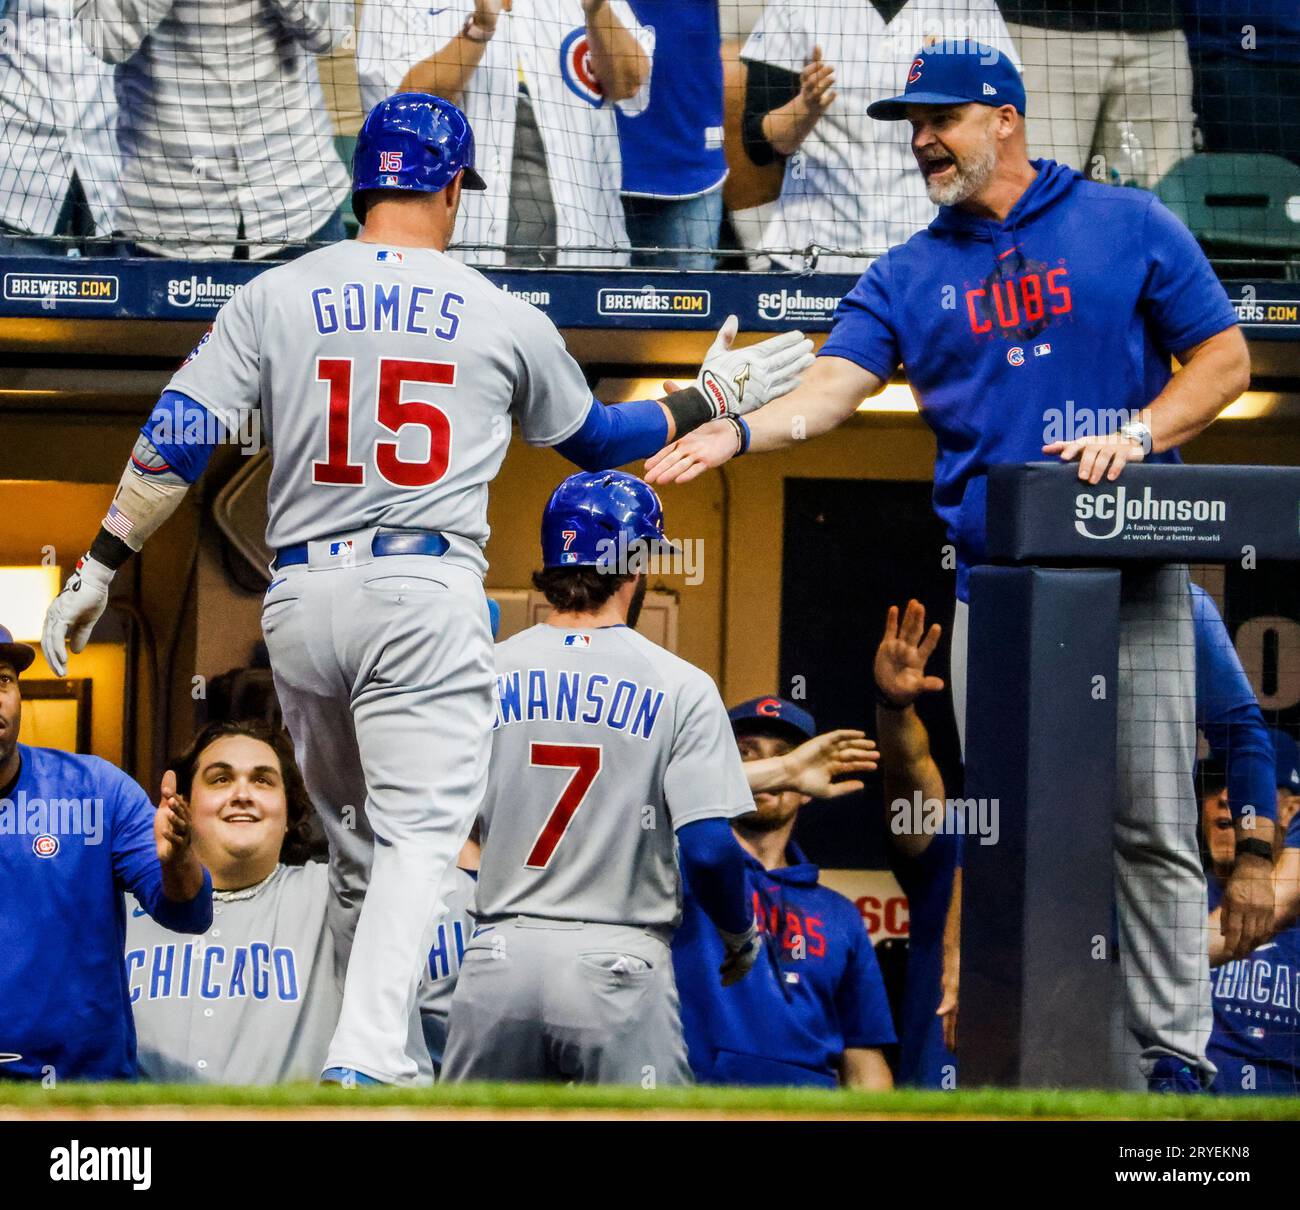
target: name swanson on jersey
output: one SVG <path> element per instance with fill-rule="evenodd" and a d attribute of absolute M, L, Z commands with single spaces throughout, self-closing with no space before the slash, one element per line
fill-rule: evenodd
<path fill-rule="evenodd" d="M 591 672 L 530 668 L 497 675 L 497 717 L 492 730 L 518 722 L 551 721 L 600 725 L 648 740 L 652 737 L 664 698 L 664 692 L 628 679 L 611 680 L 607 675 Z"/>

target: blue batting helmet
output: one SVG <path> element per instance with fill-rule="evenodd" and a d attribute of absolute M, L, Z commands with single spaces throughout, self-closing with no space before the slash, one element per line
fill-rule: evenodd
<path fill-rule="evenodd" d="M 624 554 L 633 543 L 644 542 L 661 549 L 673 549 L 663 538 L 663 507 L 653 488 L 635 476 L 614 470 L 572 474 L 553 491 L 542 516 L 541 535 L 544 568 L 603 566 L 616 571 L 621 550 Z"/>
<path fill-rule="evenodd" d="M 353 159 L 353 210 L 364 222 L 364 203 L 356 196 L 366 190 L 440 192 L 463 170 L 462 188 L 481 191 L 487 187 L 474 167 L 475 151 L 473 133 L 463 112 L 451 102 L 428 93 L 398 93 L 378 103 L 369 113 L 359 131 Z"/>

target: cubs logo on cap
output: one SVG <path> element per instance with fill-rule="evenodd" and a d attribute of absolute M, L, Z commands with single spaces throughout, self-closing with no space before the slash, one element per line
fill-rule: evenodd
<path fill-rule="evenodd" d="M 921 49 L 908 68 L 903 94 L 873 102 L 867 109 L 868 115 L 879 120 L 900 120 L 906 118 L 906 105 L 955 105 L 973 102 L 992 106 L 1013 105 L 1020 114 L 1025 114 L 1025 89 L 1017 67 L 1009 58 L 992 46 L 964 39 L 937 40 Z"/>
<path fill-rule="evenodd" d="M 789 701 L 772 695 L 747 700 L 729 709 L 728 714 L 736 734 L 771 733 L 785 736 L 798 743 L 816 736 L 816 723 L 810 712 Z"/>

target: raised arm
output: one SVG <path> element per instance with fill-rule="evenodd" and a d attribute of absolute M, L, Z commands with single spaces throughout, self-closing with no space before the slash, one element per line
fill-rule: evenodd
<path fill-rule="evenodd" d="M 651 61 L 632 32 L 623 21 L 608 0 L 583 0 L 592 70 L 610 101 L 622 101 L 632 98 L 650 77 Z"/>
<path fill-rule="evenodd" d="M 900 621 L 898 606 L 889 607 L 884 635 L 877 650 L 874 667 L 877 696 L 877 727 L 884 778 L 884 797 L 888 814 L 892 802 L 904 800 L 909 809 L 887 819 L 891 841 L 903 855 L 913 859 L 925 852 L 935 834 L 923 828 L 919 834 L 910 825 L 915 816 L 910 807 L 918 791 L 924 801 L 944 803 L 944 784 L 938 767 L 932 756 L 928 733 L 914 706 L 923 692 L 941 691 L 945 683 L 938 677 L 925 674 L 925 666 L 938 643 L 942 629 L 936 623 L 926 630 L 924 606 L 910 599 Z"/>
<path fill-rule="evenodd" d="M 510 11 L 512 0 L 475 0 L 474 12 L 471 20 L 432 54 L 416 63 L 408 69 L 395 90 L 399 92 L 415 91 L 433 93 L 460 104 L 464 91 L 486 52 L 487 45 L 496 34 L 502 13 Z"/>

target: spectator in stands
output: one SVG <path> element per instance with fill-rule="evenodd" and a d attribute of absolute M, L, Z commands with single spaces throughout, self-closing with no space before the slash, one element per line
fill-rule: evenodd
<path fill-rule="evenodd" d="M 99 758 L 20 744 L 22 697 L 18 680 L 35 659 L 34 649 L 0 626 L 0 885 L 6 900 L 0 914 L 0 1000 L 5 1058 L 0 1077 L 44 1081 L 131 1079 L 136 1075 L 136 1043 L 121 957 L 126 927 L 123 893 L 126 889 L 161 926 L 174 932 L 201 933 L 212 923 L 212 883 L 192 844 L 189 811 L 166 776 L 157 811 L 142 788 L 120 771 Z"/>
<path fill-rule="evenodd" d="M 1193 152 L 1192 78 L 1177 0 L 997 0 L 1020 57 L 1027 99 L 1026 126 L 1028 142 L 1039 154 L 1078 169 L 1091 179 L 1152 188 L 1182 159 Z"/>
<path fill-rule="evenodd" d="M 507 0 L 458 0 L 447 7 L 431 9 L 419 0 L 371 0 L 363 7 L 358 49 L 358 67 L 363 103 L 368 108 L 394 91 L 427 91 L 453 100 L 465 111 L 475 133 L 479 169 L 488 190 L 462 199 L 458 232 L 463 258 L 475 264 L 572 265 L 618 266 L 628 264 L 628 241 L 620 197 L 622 173 L 614 106 L 635 114 L 647 106 L 654 34 L 638 24 L 625 0 L 526 0 L 515 12 Z"/>
<path fill-rule="evenodd" d="M 1282 154 L 1300 166 L 1300 5 L 1294 0 L 1182 0 L 1194 85 L 1193 104 L 1205 151 Z"/>
<path fill-rule="evenodd" d="M 623 205 L 634 266 L 704 270 L 713 269 L 723 214 L 722 186 L 728 172 L 723 145 L 723 78 L 718 0 L 629 0 L 638 21 L 656 33 L 648 107 L 635 115 L 616 109 L 623 165 Z M 659 248 L 679 250 L 674 252 L 646 251 Z"/>
<path fill-rule="evenodd" d="M 843 896 L 819 884 L 817 867 L 809 863 L 791 838 L 799 811 L 810 796 L 793 789 L 756 789 L 754 812 L 732 821 L 735 835 L 747 854 L 747 872 L 766 952 L 745 980 L 723 989 L 716 975 L 723 958 L 721 942 L 685 884 L 683 918 L 672 945 L 690 1066 L 700 1082 L 721 1084 L 837 1086 L 883 1089 L 893 1086 L 882 1048 L 896 1041 L 879 966 L 858 909 Z M 745 702 L 729 711 L 744 762 L 780 761 L 816 735 L 813 717 L 795 704 L 771 696 Z M 824 788 L 829 794 L 861 789 L 859 781 Z M 874 768 L 874 759 L 853 768 Z"/>
<path fill-rule="evenodd" d="M 1280 914 L 1270 939 L 1244 956 L 1227 962 L 1212 973 L 1214 1023 L 1207 1054 L 1218 1070 L 1212 1090 L 1225 1095 L 1295 1095 L 1300 1089 L 1300 928 L 1296 924 L 1292 905 L 1290 920 Z M 1278 828 L 1275 833 L 1279 908 L 1300 898 L 1300 799 L 1300 761 L 1293 738 L 1275 729 Z M 1207 846 L 1214 855 L 1222 836 L 1230 836 L 1231 820 L 1221 795 L 1207 794 L 1203 819 Z M 1219 859 L 1208 872 L 1210 905 L 1214 908 L 1223 892 Z M 1214 913 L 1211 918 L 1211 938 L 1219 936 Z M 1226 955 L 1212 945 L 1211 962 Z"/>
<path fill-rule="evenodd" d="M 116 112 L 111 71 L 87 49 L 72 15 L 72 0 L 10 0 L 3 10 L 7 33 L 0 41 L 0 255 L 63 255 L 83 248 L 83 241 L 111 234 L 118 193 L 118 169 L 114 127 Z"/>
<path fill-rule="evenodd" d="M 946 930 L 951 904 L 959 901 L 961 834 L 948 825 L 944 782 L 930 751 L 929 735 L 914 706 L 923 693 L 943 691 L 944 681 L 924 671 L 941 635 L 937 623 L 926 630 L 924 606 L 912 599 L 900 619 L 898 607 L 890 607 L 883 637 L 875 656 L 876 716 L 893 871 L 909 902 L 909 947 L 903 1006 L 898 1018 L 900 1041 L 898 1084 L 947 1089 L 955 1088 L 956 1062 L 951 1047 L 955 1042 L 956 996 L 942 998 L 946 931 L 950 952 L 946 955 L 950 977 L 956 976 L 958 925 Z M 915 809 L 924 804 L 925 816 Z"/>
<path fill-rule="evenodd" d="M 218 4 L 192 0 L 73 0 L 87 42 L 106 62 L 117 65 L 118 142 L 122 163 L 122 202 L 117 225 L 141 254 L 174 257 L 288 257 L 307 250 L 310 244 L 344 238 L 341 205 L 349 190 L 348 174 L 335 151 L 314 57 L 339 45 L 352 28 L 353 0 L 230 0 Z"/>
<path fill-rule="evenodd" d="M 799 268 L 804 263 L 800 251 L 815 245 L 823 249 L 879 253 L 909 238 L 937 214 L 915 169 L 907 131 L 872 121 L 865 112 L 870 101 L 903 88 L 915 48 L 934 38 L 979 40 L 1015 57 L 1013 47 L 993 0 L 867 0 L 861 3 L 820 3 L 816 0 L 771 0 L 740 54 L 748 70 L 743 125 L 745 153 L 760 167 L 778 157 L 786 161 L 781 193 L 761 241 L 765 248 L 795 250 L 771 255 L 778 267 Z M 820 272 L 861 273 L 867 266 L 862 256 L 822 255 L 814 266 Z"/>

